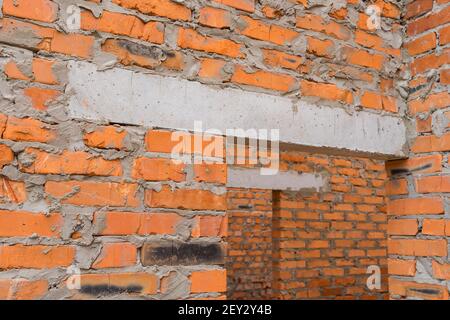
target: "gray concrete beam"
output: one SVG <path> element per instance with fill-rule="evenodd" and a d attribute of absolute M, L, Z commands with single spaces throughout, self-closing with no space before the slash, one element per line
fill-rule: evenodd
<path fill-rule="evenodd" d="M 202 121 L 204 129 L 217 129 L 225 133 L 227 129 L 280 129 L 280 143 L 289 145 L 309 147 L 319 151 L 323 148 L 329 153 L 338 152 L 375 156 L 387 159 L 403 157 L 405 155 L 406 131 L 402 118 L 386 114 L 382 115 L 366 111 L 357 111 L 350 113 L 343 109 L 316 105 L 283 97 L 229 88 L 218 88 L 179 78 L 140 73 L 120 68 L 98 71 L 95 64 L 71 61 L 69 65 L 69 85 L 67 89 L 71 96 L 69 104 L 69 112 L 72 117 L 96 121 L 102 119 L 111 122 L 174 129 L 194 130 L 194 121 Z"/>

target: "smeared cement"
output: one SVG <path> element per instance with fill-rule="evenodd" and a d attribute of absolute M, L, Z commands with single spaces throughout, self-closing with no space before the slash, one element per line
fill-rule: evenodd
<path fill-rule="evenodd" d="M 327 181 L 322 175 L 309 173 L 299 173 L 295 171 L 280 171 L 275 175 L 268 176 L 266 175 L 261 175 L 259 169 L 241 169 L 229 167 L 227 173 L 227 187 L 242 188 L 250 188 L 276 190 L 288 190 L 297 191 L 314 189 L 318 192 L 325 186 Z"/>
<path fill-rule="evenodd" d="M 102 120 L 112 122 L 172 129 L 194 130 L 194 121 L 202 121 L 204 129 L 217 129 L 225 133 L 227 129 L 280 129 L 280 142 L 309 147 L 329 148 L 378 155 L 387 159 L 392 158 L 403 157 L 406 140 L 406 130 L 402 118 L 389 115 L 382 115 L 364 111 L 350 113 L 343 109 L 314 105 L 301 101 L 295 101 L 289 98 L 229 88 L 214 87 L 178 78 L 138 73 L 126 69 L 114 68 L 99 72 L 95 64 L 71 61 L 69 65 L 69 85 L 67 89 L 70 95 L 69 112 L 72 117 L 95 121 Z"/>

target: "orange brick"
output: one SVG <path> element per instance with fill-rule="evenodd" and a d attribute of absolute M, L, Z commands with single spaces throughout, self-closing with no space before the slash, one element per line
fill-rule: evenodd
<path fill-rule="evenodd" d="M 386 162 L 386 168 L 389 174 L 392 175 L 406 173 L 427 173 L 440 172 L 442 168 L 441 164 L 442 160 L 442 155 L 438 154 L 433 155 L 417 157 L 412 157 L 405 160 L 401 160 L 389 161 Z"/>
<path fill-rule="evenodd" d="M 228 226 L 227 225 L 228 221 L 227 216 L 205 215 L 199 215 L 195 217 L 195 222 L 194 226 L 192 230 L 192 237 L 223 237 L 227 236 L 227 230 Z"/>
<path fill-rule="evenodd" d="M 410 256 L 447 256 L 447 241 L 443 239 L 434 240 L 412 239 L 388 239 L 388 254 L 394 254 Z"/>
<path fill-rule="evenodd" d="M 6 146 L 7 145 L 0 144 L 0 169 L 4 166 L 11 163 L 14 159 L 14 154 L 10 147 Z"/>
<path fill-rule="evenodd" d="M 35 87 L 24 88 L 24 94 L 31 100 L 33 108 L 37 110 L 47 110 L 48 104 L 53 100 L 60 95 L 60 92 L 56 90 L 50 89 L 46 89 Z"/>
<path fill-rule="evenodd" d="M 440 83 L 443 84 L 449 85 L 450 83 L 450 69 L 445 69 L 447 70 L 441 70 L 440 73 Z M 450 33 L 450 30 L 449 31 Z"/>
<path fill-rule="evenodd" d="M 238 29 L 240 33 L 248 37 L 259 40 L 271 42 L 278 45 L 284 45 L 289 43 L 299 36 L 297 32 L 275 25 L 270 25 L 258 20 L 253 19 L 247 16 L 240 16 L 242 23 L 242 27 Z"/>
<path fill-rule="evenodd" d="M 441 28 L 439 31 L 440 39 L 440 43 L 441 45 L 445 45 L 449 43 L 450 43 L 450 26 L 446 26 L 448 27 Z"/>
<path fill-rule="evenodd" d="M 35 20 L 45 22 L 53 22 L 56 20 L 58 12 L 58 5 L 52 1 L 48 0 L 4 0 L 3 3 L 3 10 L 2 8 L 4 14 L 18 17 L 22 18 Z"/>
<path fill-rule="evenodd" d="M 34 160 L 33 164 L 26 166 L 22 164 L 20 168 L 23 172 L 35 174 L 70 174 L 79 175 L 102 176 L 122 176 L 122 168 L 119 160 L 104 160 L 102 157 L 93 155 L 82 151 L 73 152 L 65 150 L 60 154 L 53 154 L 33 148 L 28 148 L 24 151 L 26 155 L 32 157 Z"/>
<path fill-rule="evenodd" d="M 188 29 L 180 28 L 178 36 L 178 46 L 182 48 L 194 49 L 195 50 L 202 51 L 219 54 L 235 58 L 244 56 L 241 52 L 241 45 L 230 40 L 226 39 L 222 39 L 204 36 L 192 29 Z"/>
<path fill-rule="evenodd" d="M 191 273 L 190 279 L 191 283 L 191 293 L 214 292 L 226 292 L 226 270 L 221 269 L 219 270 L 195 271 Z"/>
<path fill-rule="evenodd" d="M 330 40 L 323 40 L 317 39 L 313 37 L 307 37 L 308 46 L 307 48 L 307 52 L 316 56 L 327 57 L 331 58 L 332 57 L 331 52 L 333 51 L 334 43 Z"/>
<path fill-rule="evenodd" d="M 42 83 L 51 85 L 58 84 L 58 80 L 56 76 L 53 71 L 53 67 L 55 63 L 54 61 L 45 59 L 38 58 L 34 58 L 32 64 L 32 70 L 34 77 L 34 81 Z"/>
<path fill-rule="evenodd" d="M 113 126 L 102 126 L 104 127 L 99 127 L 94 131 L 86 133 L 83 137 L 84 142 L 87 146 L 95 148 L 106 149 L 115 149 L 120 150 L 125 149 L 124 143 L 127 133 L 124 129 Z"/>
<path fill-rule="evenodd" d="M 185 164 L 175 164 L 172 159 L 156 158 L 152 158 L 154 159 L 140 157 L 140 158 L 135 159 L 133 166 L 132 177 L 135 179 L 142 179 L 152 181 L 161 181 L 170 180 L 178 182 L 184 181 L 186 179 L 185 168 Z"/>
<path fill-rule="evenodd" d="M 224 72 L 224 68 L 226 64 L 226 61 L 215 59 L 213 59 L 205 58 L 201 60 L 201 65 L 198 76 L 204 79 L 220 80 L 223 80 L 225 76 Z"/>
<path fill-rule="evenodd" d="M 440 192 L 444 193 L 446 192 L 450 192 L 450 176 L 430 176 L 426 177 L 418 178 L 415 181 L 416 187 L 416 191 L 420 193 L 425 193 Z"/>
<path fill-rule="evenodd" d="M 232 82 L 240 84 L 254 86 L 276 91 L 287 92 L 293 89 L 296 83 L 296 79 L 290 76 L 276 73 L 272 73 L 265 71 L 260 70 L 253 73 L 247 73 L 243 67 L 237 66 L 231 80 Z"/>
<path fill-rule="evenodd" d="M 436 261 L 432 261 L 433 274 L 435 278 L 445 280 L 450 280 L 450 265 L 449 263 L 445 263 L 441 264 Z"/>
<path fill-rule="evenodd" d="M 183 219 L 178 215 L 174 213 L 147 213 L 125 212 L 96 212 L 94 218 L 99 225 L 99 229 L 97 233 L 103 235 L 134 235 L 132 234 L 147 235 L 159 234 L 164 235 L 175 235 L 177 226 Z"/>
<path fill-rule="evenodd" d="M 418 221 L 415 219 L 390 219 L 388 223 L 388 234 L 391 235 L 416 235 L 418 232 Z"/>
<path fill-rule="evenodd" d="M 393 180 L 389 180 L 386 184 L 386 194 L 390 196 L 391 195 L 401 195 L 408 194 L 408 184 L 406 179 L 397 179 Z"/>
<path fill-rule="evenodd" d="M 324 33 L 338 39 L 344 40 L 348 40 L 350 37 L 350 30 L 342 25 L 333 21 L 325 22 L 323 18 L 319 16 L 311 14 L 307 14 L 307 15 L 297 18 L 297 22 L 296 25 L 298 28 L 316 31 L 319 32 Z"/>
<path fill-rule="evenodd" d="M 78 34 L 68 34 L 62 33 L 50 28 L 41 27 L 33 24 L 7 18 L 2 18 L 2 28 L 0 33 L 5 34 L 15 34 L 16 30 L 21 29 L 30 30 L 35 36 L 44 39 L 35 46 L 36 49 L 59 53 L 84 58 L 89 58 L 91 55 L 94 42 L 94 37 Z M 13 45 L 15 40 L 11 40 Z"/>
<path fill-rule="evenodd" d="M 389 200 L 387 206 L 387 210 L 388 214 L 393 215 L 404 215 L 427 214 L 440 214 L 444 213 L 443 203 L 441 198 L 410 198 L 408 199 L 403 199 Z"/>
<path fill-rule="evenodd" d="M 161 191 L 150 190 L 146 190 L 145 197 L 146 204 L 151 207 L 188 209 L 195 210 L 226 210 L 226 195 L 217 195 L 210 191 L 204 190 L 182 189 L 176 189 L 172 191 L 169 186 L 164 186 Z"/>
<path fill-rule="evenodd" d="M 75 255 L 75 248 L 72 246 L 66 246 L 62 245 L 56 246 L 35 245 L 31 246 L 21 245 L 14 245 L 8 246 L 4 245 L 0 247 L 0 268 L 4 269 L 25 268 L 36 268 L 43 269 L 47 268 L 66 267 L 73 263 Z"/>
<path fill-rule="evenodd" d="M 48 284 L 47 280 L 32 280 L 34 281 L 18 278 L 13 279 L 0 279 L 0 300 L 36 300 L 42 298 L 48 291 Z"/>
<path fill-rule="evenodd" d="M 61 203 L 85 206 L 124 206 L 137 207 L 139 202 L 136 196 L 138 186 L 136 184 L 126 183 L 102 182 L 80 181 L 63 181 L 59 182 L 55 181 L 48 181 L 45 185 L 45 192 L 55 198 L 61 199 Z"/>
<path fill-rule="evenodd" d="M 137 258 L 137 250 L 136 246 L 130 243 L 104 243 L 100 255 L 96 260 L 92 266 L 93 269 L 111 268 L 132 266 L 136 264 Z"/>
<path fill-rule="evenodd" d="M 252 12 L 256 11 L 255 10 L 255 5 L 254 0 L 214 0 L 215 2 L 238 9 L 245 11 Z"/>
<path fill-rule="evenodd" d="M 421 153 L 439 151 L 446 151 L 450 150 L 450 133 L 447 133 L 439 137 L 433 135 L 429 136 L 420 136 L 416 138 L 410 150 L 415 153 Z"/>
<path fill-rule="evenodd" d="M 293 70 L 298 70 L 303 62 L 303 58 L 298 56 L 292 55 L 276 50 L 262 49 L 263 56 L 263 60 L 266 65 L 273 67 L 278 67 Z"/>
<path fill-rule="evenodd" d="M 180 4 L 170 0 L 113 0 L 112 2 L 121 6 L 125 8 L 131 9 L 135 9 L 145 14 L 166 17 L 174 20 L 178 20 L 189 21 L 191 18 L 191 10 Z"/>
<path fill-rule="evenodd" d="M 372 54 L 366 51 L 362 50 L 355 49 L 347 47 L 344 51 L 347 57 L 347 62 L 351 64 L 365 67 L 372 68 L 380 71 L 384 62 L 384 56 L 377 54 Z"/>
<path fill-rule="evenodd" d="M 125 14 L 103 11 L 101 17 L 97 18 L 89 11 L 83 11 L 81 15 L 81 28 L 85 30 L 92 30 L 105 32 L 120 35 L 126 35 L 141 40 L 159 44 L 164 43 L 164 25 L 159 22 L 149 22 L 145 23 L 137 17 Z"/>
<path fill-rule="evenodd" d="M 34 234 L 44 237 L 58 237 L 63 224 L 63 219 L 60 214 L 56 213 L 46 214 L 21 211 L 14 211 L 0 210 L 0 237 L 30 237 Z"/>
<path fill-rule="evenodd" d="M 216 28 L 229 28 L 231 24 L 231 15 L 228 11 L 220 9 L 209 7 L 205 7 L 200 9 L 199 23 L 208 26 Z"/>
<path fill-rule="evenodd" d="M 301 91 L 302 95 L 307 96 L 313 96 L 328 100 L 340 101 L 349 104 L 353 102 L 353 96 L 351 92 L 347 90 L 341 89 L 334 85 L 335 84 L 318 83 L 305 80 L 301 80 Z"/>
<path fill-rule="evenodd" d="M 412 276 L 414 276 L 416 272 L 416 261 L 414 260 L 408 260 L 392 259 L 388 259 L 388 271 L 390 275 Z"/>
<path fill-rule="evenodd" d="M 450 64 L 450 49 L 446 49 L 437 53 L 431 53 L 416 59 L 411 63 L 410 67 L 412 76 L 423 73 L 429 70 L 436 69 L 446 64 Z"/>
<path fill-rule="evenodd" d="M 40 121 L 35 119 L 27 118 L 22 119 L 10 116 L 6 124 L 6 128 L 3 133 L 3 138 L 16 141 L 43 142 L 48 142 L 54 138 L 54 134 L 51 130 L 47 129 L 48 125 L 47 125 Z"/>
<path fill-rule="evenodd" d="M 437 12 L 418 19 L 412 22 L 407 25 L 407 35 L 411 36 L 419 34 L 436 27 L 444 24 L 450 21 L 450 7 L 447 7 Z"/>
<path fill-rule="evenodd" d="M 227 180 L 227 164 L 208 164 L 204 163 L 202 164 L 198 164 L 194 165 L 194 170 L 195 180 L 201 182 L 217 183 L 222 184 L 226 184 Z"/>
<path fill-rule="evenodd" d="M 31 79 L 23 73 L 19 68 L 15 62 L 11 60 L 4 66 L 4 70 L 5 74 L 8 78 L 14 79 L 21 80 L 29 81 Z"/>
<path fill-rule="evenodd" d="M 439 109 L 446 108 L 450 102 L 450 94 L 447 92 L 441 92 L 439 93 L 435 93 L 431 94 L 424 100 L 420 99 L 414 100 L 408 103 L 409 111 L 414 114 L 421 112 L 427 112 L 433 109 Z"/>
<path fill-rule="evenodd" d="M 446 234 L 446 227 L 447 221 L 442 219 L 424 219 L 422 225 L 422 234 L 428 235 L 441 236 L 445 236 Z"/>
<path fill-rule="evenodd" d="M 416 0 L 406 5 L 406 13 L 405 18 L 410 19 L 408 18 L 414 17 L 429 11 L 432 9 L 433 5 L 433 0 Z"/>
<path fill-rule="evenodd" d="M 449 296 L 448 291 L 446 286 L 424 283 L 419 283 L 411 281 L 407 281 L 396 279 L 390 276 L 389 281 L 389 291 L 391 295 L 398 295 L 404 297 L 412 297 L 424 299 L 439 300 L 448 300 Z"/>
<path fill-rule="evenodd" d="M 27 198 L 27 194 L 24 182 L 18 181 L 9 180 L 8 178 L 0 176 L 0 203 L 8 202 L 19 203 L 23 203 Z"/>
<path fill-rule="evenodd" d="M 410 55 L 417 55 L 433 49 L 435 48 L 437 43 L 436 34 L 434 33 L 430 33 L 428 34 L 423 36 L 417 39 L 406 44 L 406 48 L 408 51 Z"/>

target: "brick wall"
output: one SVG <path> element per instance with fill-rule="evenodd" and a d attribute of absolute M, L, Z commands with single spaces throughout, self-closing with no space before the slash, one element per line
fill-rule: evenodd
<path fill-rule="evenodd" d="M 227 225 L 232 226 L 230 249 L 252 241 L 240 237 L 235 225 L 227 223 L 227 208 L 233 221 L 239 211 L 248 216 L 244 229 L 258 225 L 267 229 L 266 222 L 258 221 L 253 210 L 233 206 L 240 193 L 253 193 L 247 200 L 251 202 L 256 191 L 234 190 L 228 203 L 225 164 L 177 164 L 170 160 L 173 143 L 167 130 L 109 122 L 102 119 L 90 122 L 71 119 L 67 113 L 68 101 L 74 96 L 68 81 L 68 63 L 86 60 L 101 69 L 119 68 L 192 80 L 216 88 L 232 88 L 289 97 L 294 101 L 302 101 L 354 111 L 361 109 L 381 115 L 412 116 L 418 137 L 412 140 L 409 161 L 389 163 L 391 180 L 386 190 L 392 198 L 387 210 L 392 217 L 390 243 L 391 297 L 447 298 L 445 283 L 448 278 L 448 217 L 446 199 L 448 76 L 448 0 L 392 1 L 372 0 L 381 9 L 382 29 L 368 29 L 367 1 L 271 0 L 188 0 L 181 2 L 169 0 L 95 0 L 82 2 L 79 30 L 67 27 L 72 18 L 65 0 L 3 0 L 1 9 L 0 60 L 0 298 L 81 298 L 138 296 L 156 298 L 224 298 L 226 289 L 225 261 Z M 280 216 L 287 210 L 295 220 L 301 211 L 281 206 L 287 201 L 304 204 L 306 212 L 322 219 L 318 225 L 308 220 L 295 233 L 307 228 L 321 239 L 302 239 L 305 251 L 320 252 L 320 259 L 306 260 L 287 274 L 280 256 L 272 260 L 272 275 L 297 274 L 294 280 L 271 283 L 277 297 L 369 297 L 362 287 L 362 268 L 373 262 L 383 265 L 383 173 L 377 161 L 307 155 L 308 161 L 286 160 L 281 168 L 304 172 L 322 170 L 330 176 L 330 189 L 319 194 L 279 193 L 275 203 L 268 198 L 263 207 L 272 206 L 272 231 L 288 217 Z M 267 269 L 265 252 L 251 260 L 259 266 L 249 278 L 232 256 L 226 262 L 234 267 L 228 277 L 237 298 L 252 292 L 257 299 L 270 293 L 270 284 L 255 271 Z M 65 285 L 69 264 L 82 269 L 82 290 L 69 291 Z M 300 275 L 313 264 L 322 264 L 315 288 Z M 359 273 L 349 280 L 350 266 L 336 266 L 340 259 L 349 260 Z M 353 234 L 355 240 L 327 238 L 332 232 Z M 272 236 L 272 251 L 286 241 Z M 384 289 L 370 297 L 383 297 Z M 342 289 L 347 280 L 350 289 Z M 326 256 L 340 253 L 343 257 Z M 346 242 L 350 247 L 338 247 Z M 292 283 L 290 289 L 281 286 Z"/>
<path fill-rule="evenodd" d="M 229 188 L 227 193 L 228 201 L 228 206 L 227 210 L 228 218 L 228 235 L 227 240 L 228 244 L 227 271 L 228 284 L 227 285 L 227 296 L 231 299 L 272 299 L 272 192 L 271 190 Z"/>
<path fill-rule="evenodd" d="M 229 218 L 228 287 L 229 297 L 236 298 L 312 299 L 324 298 L 329 299 L 385 299 L 387 295 L 387 252 L 386 248 L 387 226 L 385 191 L 386 174 L 383 161 L 354 158 L 335 157 L 297 152 L 281 152 L 281 169 L 320 174 L 326 176 L 326 184 L 320 191 L 309 189 L 296 192 L 292 191 L 275 191 L 265 190 L 232 189 L 228 191 L 228 214 Z M 381 272 L 381 288 L 377 290 L 369 290 L 366 284 L 369 275 L 368 266 L 378 266 Z"/>
<path fill-rule="evenodd" d="M 405 7 L 406 35 L 405 52 L 407 60 L 409 92 L 407 114 L 413 119 L 410 156 L 408 160 L 388 162 L 387 166 L 391 180 L 387 189 L 390 196 L 388 211 L 390 216 L 389 227 L 389 269 L 390 277 L 389 286 L 391 298 L 449 299 L 448 279 L 450 280 L 449 249 L 450 223 L 446 193 L 450 191 L 448 187 L 449 176 L 447 176 L 449 143 L 448 122 L 447 114 L 450 103 L 449 87 L 450 39 L 450 2 L 446 0 L 410 1 Z"/>

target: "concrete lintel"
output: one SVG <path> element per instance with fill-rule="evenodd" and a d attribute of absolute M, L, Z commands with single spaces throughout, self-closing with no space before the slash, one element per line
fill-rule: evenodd
<path fill-rule="evenodd" d="M 275 175 L 260 175 L 260 169 L 238 168 L 228 167 L 227 176 L 227 187 L 240 188 L 269 189 L 267 190 L 290 190 L 294 191 L 309 190 L 313 189 L 318 193 L 326 184 L 326 180 L 321 174 L 303 173 L 299 173 L 295 171 L 280 171 Z"/>
<path fill-rule="evenodd" d="M 368 155 L 386 159 L 403 157 L 405 155 L 406 131 L 402 118 L 389 115 L 382 115 L 364 111 L 357 111 L 350 113 L 343 109 L 315 105 L 283 97 L 229 88 L 218 88 L 183 79 L 135 72 L 127 69 L 115 68 L 99 72 L 95 64 L 71 61 L 69 65 L 69 85 L 67 89 L 71 96 L 69 104 L 69 114 L 73 117 L 92 121 L 104 120 L 110 122 L 194 131 L 194 121 L 202 121 L 204 129 L 217 129 L 225 134 L 227 129 L 280 129 L 280 143 L 313 148 L 319 150 L 323 148 L 329 151 L 355 153 L 362 156 Z"/>

